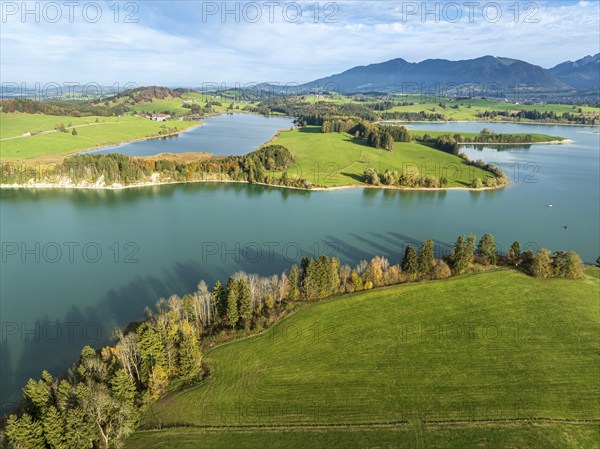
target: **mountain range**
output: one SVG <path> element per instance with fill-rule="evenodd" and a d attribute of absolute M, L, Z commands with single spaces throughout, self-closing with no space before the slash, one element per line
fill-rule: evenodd
<path fill-rule="evenodd" d="M 568 61 L 560 64 L 548 70 L 551 75 L 570 86 L 580 89 L 598 88 L 600 84 L 600 53 L 593 56 L 587 56 L 574 62 Z"/>
<path fill-rule="evenodd" d="M 475 85 L 489 85 L 493 83 L 506 88 L 517 85 L 530 87 L 545 91 L 564 91 L 576 89 L 600 89 L 600 53 L 593 56 L 588 56 L 575 62 L 569 61 L 560 64 L 550 69 L 546 69 L 520 60 L 501 57 L 488 56 L 467 60 L 453 61 L 442 59 L 430 59 L 417 63 L 412 63 L 400 58 L 390 60 L 385 62 L 355 67 L 341 73 L 318 79 L 301 87 L 305 87 L 330 85 L 335 87 L 327 89 L 347 93 L 377 91 L 382 92 L 407 90 L 411 84 L 432 86 L 436 84 Z"/>

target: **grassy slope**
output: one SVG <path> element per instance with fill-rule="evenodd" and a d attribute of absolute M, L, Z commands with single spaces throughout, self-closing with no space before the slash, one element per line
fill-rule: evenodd
<path fill-rule="evenodd" d="M 317 185 L 329 186 L 344 185 L 363 185 L 362 178 L 365 169 L 373 167 L 384 173 L 387 168 L 402 172 L 404 168 L 411 171 L 418 169 L 420 173 L 439 178 L 447 175 L 450 187 L 464 187 L 469 185 L 474 178 L 487 179 L 491 174 L 466 164 L 463 160 L 455 156 L 416 142 L 394 144 L 394 151 L 390 152 L 369 147 L 361 140 L 344 133 L 320 133 L 320 127 L 307 127 L 301 130 L 283 131 L 273 143 L 285 145 L 296 157 L 296 164 L 288 170 L 288 174 L 308 179 Z"/>
<path fill-rule="evenodd" d="M 162 123 L 149 120 L 142 117 L 84 117 L 52 116 L 40 114 L 0 113 L 0 138 L 19 136 L 26 132 L 41 130 L 46 131 L 53 131 L 56 124 L 63 123 L 66 127 L 70 124 L 76 127 L 78 135 L 72 136 L 70 127 L 67 133 L 54 132 L 0 141 L 0 159 L 5 160 L 25 160 L 48 155 L 59 156 L 85 149 L 116 144 L 129 140 L 139 139 L 151 136 L 156 136 L 162 125 L 171 128 L 176 127 L 181 130 L 198 124 L 193 122 L 173 121 Z"/>
<path fill-rule="evenodd" d="M 433 448 L 439 449 L 490 448 L 533 449 L 596 448 L 600 442 L 600 435 L 596 424 L 522 424 L 517 427 L 511 424 L 497 424 L 492 427 L 474 425 L 470 426 L 462 426 L 411 425 L 393 428 L 329 429 L 292 429 L 263 431 L 241 430 L 218 431 L 194 429 L 182 429 L 134 433 L 126 445 L 127 449 L 148 449 L 152 448 L 173 449 L 224 448 L 253 449 L 308 448 L 314 449 L 351 448 L 369 449 L 378 448 L 392 449 Z"/>
<path fill-rule="evenodd" d="M 182 94 L 182 98 L 174 97 L 169 97 L 162 99 L 154 99 L 153 101 L 143 102 L 128 106 L 135 112 L 138 113 L 143 111 L 156 113 L 164 111 L 174 112 L 179 115 L 187 115 L 191 113 L 190 109 L 183 107 L 185 100 L 195 100 L 198 105 L 204 106 L 207 100 L 222 102 L 221 106 L 212 105 L 216 113 L 235 112 L 239 112 L 246 106 L 250 104 L 257 104 L 252 102 L 244 101 L 234 102 L 230 100 L 216 97 L 212 95 L 189 92 Z M 234 103 L 234 107 L 239 106 L 238 110 L 229 111 L 228 108 L 232 102 Z"/>
<path fill-rule="evenodd" d="M 26 132 L 53 131 L 57 123 L 62 123 L 67 127 L 71 124 L 77 127 L 78 136 L 73 136 L 69 133 L 51 133 L 0 141 L 0 160 L 30 160 L 35 157 L 35 163 L 40 158 L 47 161 L 55 161 L 57 157 L 85 149 L 112 145 L 127 141 L 140 139 L 156 135 L 163 125 L 172 128 L 186 129 L 197 124 L 192 122 L 185 122 L 174 120 L 163 123 L 151 121 L 141 117 L 85 117 L 53 116 L 40 114 L 0 113 L 0 139 L 19 136 Z M 239 106 L 238 110 L 228 110 L 231 100 L 223 100 L 210 96 L 194 93 L 186 93 L 180 98 L 168 98 L 131 105 L 132 113 L 171 111 L 181 115 L 189 114 L 191 110 L 183 107 L 184 99 L 196 100 L 200 105 L 204 105 L 207 99 L 222 101 L 222 106 L 213 106 L 216 113 L 239 112 L 250 102 L 235 102 L 234 107 Z M 98 118 L 99 124 L 95 123 Z"/>
<path fill-rule="evenodd" d="M 394 441 L 440 441 L 440 447 L 472 447 L 469 442 L 489 438 L 503 448 L 502 437 L 480 428 L 485 424 L 467 423 L 452 430 L 430 429 L 432 420 L 477 420 L 529 418 L 599 419 L 598 332 L 600 324 L 598 282 L 592 279 L 578 281 L 556 280 L 539 281 L 512 271 L 505 270 L 437 282 L 399 286 L 356 294 L 314 304 L 287 318 L 258 337 L 216 347 L 205 356 L 212 373 L 200 386 L 170 395 L 156 403 L 144 418 L 148 427 L 182 425 L 200 426 L 361 424 L 407 421 L 408 431 L 389 429 L 372 435 L 368 441 L 357 436 L 365 431 L 353 427 L 354 436 L 340 439 L 337 447 L 362 447 Z M 589 447 L 582 441 L 599 441 L 593 427 L 552 426 L 543 431 L 532 425 L 513 421 L 506 431 L 506 441 L 517 447 Z M 231 429 L 210 436 L 194 430 L 180 430 L 182 444 L 160 447 L 186 447 L 182 441 L 211 441 L 214 447 L 230 447 L 235 432 Z M 161 433 L 138 432 L 131 440 L 129 448 L 146 447 L 152 443 L 178 440 Z M 317 437 L 330 438 L 313 429 L 305 433 L 296 428 L 290 441 L 297 447 L 303 447 Z M 281 431 L 255 432 L 256 438 L 265 440 L 265 447 L 275 446 Z M 546 435 L 548 446 L 515 443 L 536 440 L 535 434 Z"/>
<path fill-rule="evenodd" d="M 600 279 L 600 267 L 594 266 L 586 266 L 585 270 L 585 274 L 588 276 L 598 279 Z"/>

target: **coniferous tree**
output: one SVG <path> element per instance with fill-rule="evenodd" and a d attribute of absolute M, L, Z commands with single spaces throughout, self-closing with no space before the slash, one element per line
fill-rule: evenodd
<path fill-rule="evenodd" d="M 113 395 L 116 399 L 120 401 L 128 404 L 133 405 L 135 401 L 136 391 L 135 385 L 130 377 L 124 369 L 118 369 L 111 381 L 111 390 Z"/>
<path fill-rule="evenodd" d="M 230 277 L 227 284 L 226 289 L 227 306 L 226 315 L 226 321 L 230 327 L 235 328 L 239 320 L 238 307 L 238 284 L 236 280 L 232 277 Z"/>
<path fill-rule="evenodd" d="M 402 270 L 407 273 L 414 274 L 418 273 L 418 261 L 417 254 L 415 250 L 411 244 L 408 244 L 406 248 L 402 263 Z"/>
<path fill-rule="evenodd" d="M 506 260 L 507 259 L 508 264 L 517 264 L 520 262 L 521 258 L 521 254 L 520 243 L 516 240 L 511 246 L 507 254 Z"/>
<path fill-rule="evenodd" d="M 47 410 L 43 418 L 42 425 L 43 425 L 44 437 L 48 445 L 52 449 L 61 449 L 65 447 L 65 430 L 63 424 L 62 418 L 58 410 L 54 406 L 50 406 Z"/>
<path fill-rule="evenodd" d="M 434 246 L 432 240 L 427 240 L 422 243 L 419 251 L 418 260 L 418 272 L 425 274 L 430 274 L 433 268 L 434 258 Z"/>
<path fill-rule="evenodd" d="M 51 402 L 51 387 L 43 380 L 36 381 L 30 378 L 23 390 L 23 394 L 25 399 L 25 410 L 30 414 L 32 418 L 41 419 Z M 41 374 L 45 377 L 50 375 L 45 371 Z"/>
<path fill-rule="evenodd" d="M 94 441 L 91 437 L 94 433 L 95 430 L 92 423 L 86 419 L 84 411 L 80 408 L 75 408 L 67 410 L 65 420 L 65 449 L 89 449 L 93 447 Z"/>
<path fill-rule="evenodd" d="M 472 233 L 466 240 L 464 236 L 458 236 L 453 251 L 449 257 L 450 264 L 453 274 L 459 274 L 463 273 L 472 261 L 474 257 L 475 241 L 475 237 Z"/>
<path fill-rule="evenodd" d="M 221 283 L 218 279 L 213 286 L 212 292 L 212 296 L 213 308 L 216 312 L 219 318 L 222 319 L 226 316 L 227 304 L 225 292 Z"/>
<path fill-rule="evenodd" d="M 304 300 L 311 300 L 316 298 L 318 294 L 317 275 L 317 266 L 316 262 L 312 259 L 304 258 L 302 262 L 301 279 L 301 288 L 302 296 Z"/>
<path fill-rule="evenodd" d="M 337 294 L 340 290 L 340 268 L 341 264 L 339 259 L 333 256 L 330 260 L 330 294 Z"/>
<path fill-rule="evenodd" d="M 182 337 L 179 350 L 180 360 L 180 368 L 181 378 L 186 382 L 190 382 L 197 378 L 201 371 L 202 354 L 193 328 L 190 323 L 184 321 L 181 327 Z"/>
<path fill-rule="evenodd" d="M 249 329 L 251 323 L 252 317 L 252 298 L 250 290 L 245 279 L 241 278 L 238 282 L 238 309 L 240 324 Z"/>
<path fill-rule="evenodd" d="M 480 240 L 477 247 L 477 254 L 483 264 L 490 265 L 495 265 L 497 261 L 497 250 L 493 236 L 490 234 L 484 234 Z"/>
<path fill-rule="evenodd" d="M 465 270 L 468 265 L 467 258 L 465 253 L 466 247 L 466 242 L 464 236 L 459 236 L 456 241 L 452 252 L 449 257 L 450 267 L 454 275 L 455 274 L 460 274 Z"/>
<path fill-rule="evenodd" d="M 332 282 L 332 273 L 330 261 L 327 256 L 322 255 L 318 257 L 318 258 L 315 264 L 316 290 L 317 298 L 325 298 L 331 294 Z"/>
<path fill-rule="evenodd" d="M 14 415 L 9 416 L 7 423 L 5 432 L 9 442 L 14 448 L 33 449 L 45 449 L 46 447 L 43 432 L 43 428 L 41 422 L 37 420 L 33 420 L 29 414 L 25 413 L 19 418 Z"/>
<path fill-rule="evenodd" d="M 140 373 L 144 382 L 147 382 L 151 375 L 155 366 L 159 365 L 165 369 L 168 366 L 166 353 L 161 335 L 155 327 L 146 322 L 141 325 L 136 331 L 141 361 L 140 366 Z"/>
<path fill-rule="evenodd" d="M 474 254 L 476 247 L 476 238 L 474 234 L 470 234 L 467 240 L 466 244 L 465 253 L 468 264 L 472 263 L 474 259 Z"/>
<path fill-rule="evenodd" d="M 293 301 L 297 300 L 299 295 L 298 284 L 298 268 L 296 264 L 293 264 L 291 268 L 289 273 L 288 280 L 289 289 L 288 298 Z"/>

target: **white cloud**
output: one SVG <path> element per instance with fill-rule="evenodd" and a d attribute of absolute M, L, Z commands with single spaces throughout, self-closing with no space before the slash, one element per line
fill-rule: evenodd
<path fill-rule="evenodd" d="M 307 9 L 299 23 L 287 23 L 276 10 L 276 23 L 269 23 L 266 13 L 258 23 L 228 21 L 222 24 L 216 16 L 204 23 L 195 2 L 145 8 L 140 4 L 139 23 L 115 23 L 109 12 L 95 25 L 84 21 L 52 23 L 8 20 L 1 27 L 0 75 L 3 82 L 94 81 L 103 84 L 131 81 L 141 84 L 198 85 L 204 82 L 302 82 L 342 71 L 356 65 L 362 65 L 400 57 L 410 61 L 418 61 L 429 58 L 465 59 L 490 54 L 521 59 L 546 67 L 600 51 L 599 3 L 585 2 L 563 4 L 543 3 L 534 18 L 539 23 L 523 23 L 524 11 L 516 24 L 507 3 L 501 20 L 496 24 L 479 19 L 470 24 L 465 18 L 457 23 L 443 21 L 436 23 L 431 16 L 424 23 L 418 15 L 403 21 L 402 11 L 397 2 L 339 2 L 338 23 L 323 23 L 324 11 L 320 11 L 319 23 L 314 23 L 313 11 Z"/>

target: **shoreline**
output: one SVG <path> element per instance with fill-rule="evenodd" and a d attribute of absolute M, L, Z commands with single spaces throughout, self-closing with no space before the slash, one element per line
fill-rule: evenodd
<path fill-rule="evenodd" d="M 194 124 L 185 128 L 168 134 L 147 136 L 118 142 L 111 142 L 97 146 L 78 149 L 64 153 L 39 156 L 23 159 L 17 159 L 7 158 L 4 160 L 0 160 L 0 162 L 19 163 L 35 162 L 42 163 L 48 161 L 49 163 L 56 162 L 57 159 L 66 158 L 73 155 L 96 154 L 104 154 L 97 152 L 111 148 L 116 148 L 128 144 L 136 142 L 166 138 L 175 137 L 182 134 L 203 126 L 206 119 L 213 118 L 223 115 L 233 115 L 237 114 L 254 115 L 268 118 L 273 117 L 294 119 L 294 117 L 283 115 L 266 115 L 254 112 L 237 110 L 233 112 L 226 112 L 210 114 L 196 120 L 185 121 L 181 120 L 166 122 L 164 123 L 184 123 L 189 122 Z M 130 156 L 133 157 L 153 157 L 152 156 Z M 277 134 L 285 130 L 277 130 Z M 264 145 L 266 144 L 261 144 L 259 148 Z"/>
<path fill-rule="evenodd" d="M 198 127 L 204 126 L 203 121 L 200 121 L 195 124 L 187 128 L 163 135 L 152 136 L 148 136 L 129 140 L 122 141 L 116 144 L 103 145 L 98 147 L 93 147 L 85 149 L 76 150 L 73 152 L 71 152 L 64 155 L 66 156 L 88 154 L 94 154 L 93 151 L 99 151 L 104 150 L 108 148 L 115 148 L 127 144 L 135 142 L 142 141 L 152 140 L 164 138 L 174 137 L 186 132 L 188 132 Z"/>
<path fill-rule="evenodd" d="M 262 183 L 251 183 L 247 181 L 223 180 L 194 180 L 190 181 L 162 181 L 156 182 L 150 181 L 126 185 L 122 185 L 116 183 L 110 186 L 95 184 L 86 185 L 81 183 L 77 184 L 69 183 L 37 183 L 15 184 L 0 184 L 0 190 L 37 189 L 45 190 L 54 189 L 81 190 L 111 190 L 115 191 L 136 188 L 168 185 L 185 184 L 219 183 L 226 184 L 244 184 L 285 189 L 297 190 L 309 192 L 314 191 L 330 191 L 354 189 L 358 188 L 367 189 L 410 191 L 478 191 L 499 190 L 510 186 L 510 183 L 499 186 L 475 188 L 467 187 L 438 187 L 434 188 L 418 187 L 389 186 L 385 185 L 378 186 L 365 184 L 363 185 L 349 185 L 325 187 L 320 186 L 307 189 L 299 187 Z"/>
<path fill-rule="evenodd" d="M 116 143 L 109 143 L 99 146 L 95 146 L 66 152 L 66 153 L 40 155 L 29 158 L 19 159 L 8 158 L 0 160 L 1 163 L 25 163 L 29 162 L 38 163 L 57 163 L 57 160 L 62 160 L 74 155 L 96 154 L 92 152 L 110 148 L 117 147 L 122 145 L 140 141 L 144 141 L 178 136 L 180 134 L 187 132 L 204 125 L 204 122 L 199 122 L 191 126 L 165 135 L 147 136 L 123 141 Z"/>
<path fill-rule="evenodd" d="M 514 146 L 527 145 L 529 146 L 534 145 L 554 145 L 569 144 L 575 142 L 570 139 L 565 139 L 563 140 L 556 140 L 544 142 L 537 142 L 511 143 L 505 142 L 501 143 L 483 142 L 461 142 L 458 144 L 462 146 L 487 145 L 510 145 Z"/>

